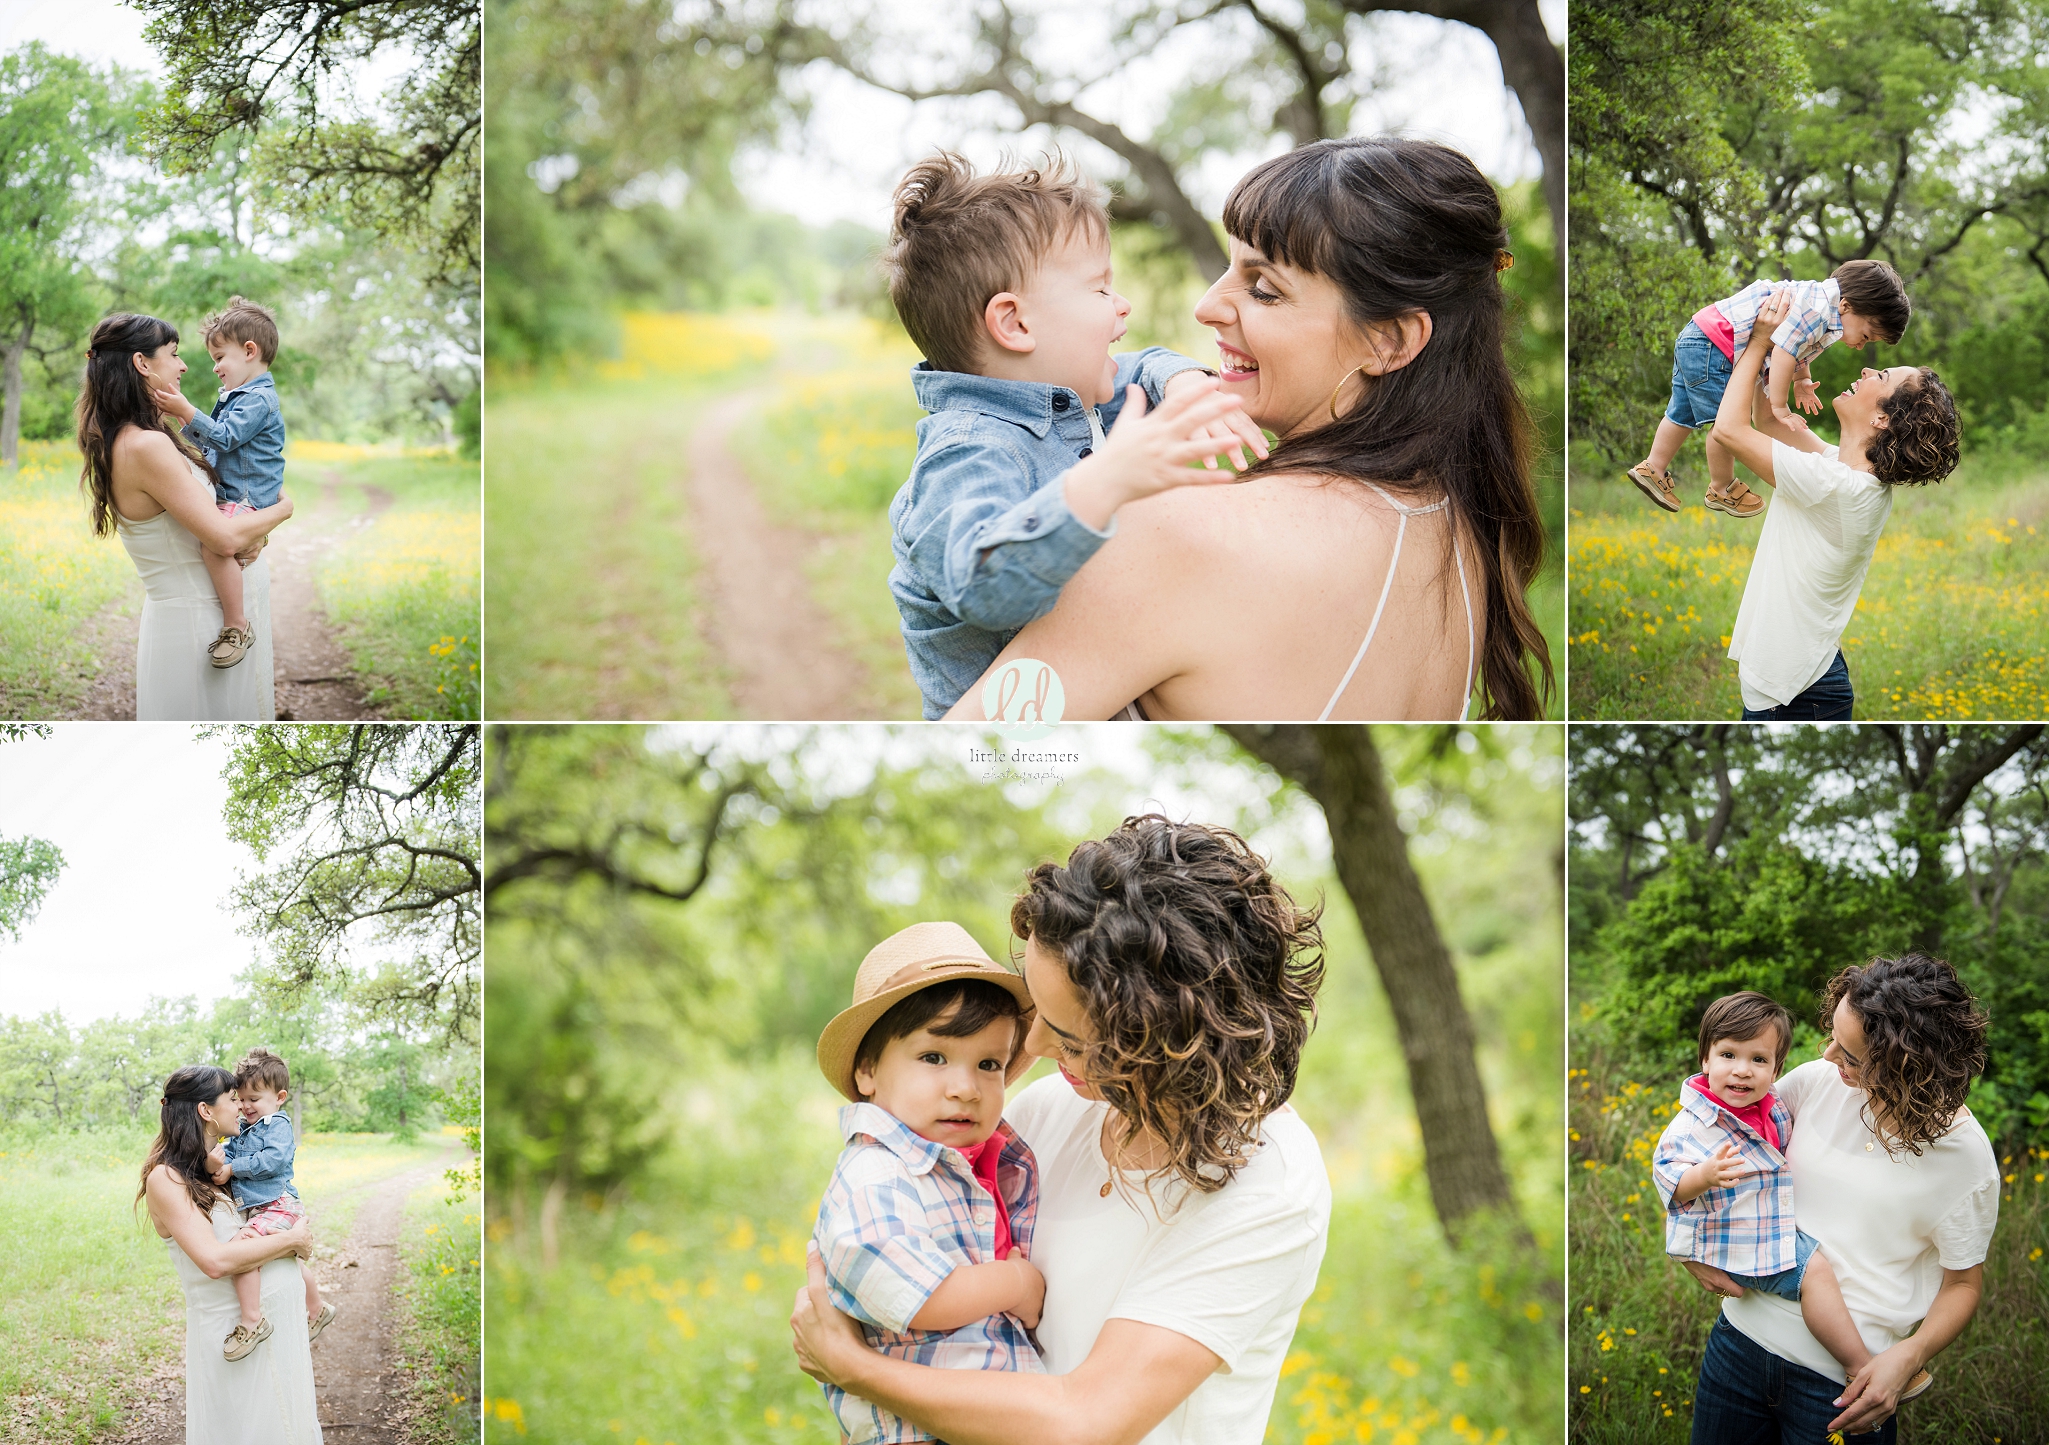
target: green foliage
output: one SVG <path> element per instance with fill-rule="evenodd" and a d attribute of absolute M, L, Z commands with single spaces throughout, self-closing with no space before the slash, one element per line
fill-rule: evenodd
<path fill-rule="evenodd" d="M 401 1347 L 410 1366 L 408 1392 L 418 1407 L 410 1436 L 421 1445 L 475 1445 L 480 1429 L 482 1290 L 482 1206 L 462 1188 L 450 1186 L 423 1189 L 408 1204 L 400 1253 L 404 1274 L 399 1287 Z"/>
<path fill-rule="evenodd" d="M 18 941 L 21 928 L 33 920 L 44 898 L 57 881 L 64 864 L 62 851 L 46 840 L 30 837 L 12 838 L 0 837 L 0 930 Z"/>
<path fill-rule="evenodd" d="M 346 994 L 358 1007 L 416 1034 L 438 1032 L 450 1040 L 475 1039 L 481 966 L 479 832 L 480 738 L 475 725 L 361 724 L 233 727 L 225 819 L 229 837 L 252 848 L 262 867 L 240 880 L 231 896 L 248 932 L 264 940 L 270 957 L 252 971 L 267 996 L 289 1003 L 322 989 Z"/>

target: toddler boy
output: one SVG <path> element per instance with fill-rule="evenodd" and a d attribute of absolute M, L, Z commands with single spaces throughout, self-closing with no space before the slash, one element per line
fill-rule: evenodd
<path fill-rule="evenodd" d="M 1026 1258 L 1037 1205 L 1036 1167 L 1029 1149 L 1001 1120 L 1006 1088 L 1032 1061 L 1020 1048 L 1032 1006 L 1021 978 L 994 962 L 958 924 L 930 921 L 911 926 L 876 945 L 857 970 L 852 1005 L 829 1022 L 817 1044 L 820 1068 L 849 1103 L 839 1114 L 845 1144 L 821 1203 L 814 1234 L 834 1305 L 860 1322 L 869 1345 L 893 1357 L 945 1368 L 1043 1372 L 1029 1332 L 1039 1322 L 1045 1279 Z M 827 1383 L 823 1388 L 843 1434 L 851 1445 L 932 1440 L 921 1428 Z"/>
<path fill-rule="evenodd" d="M 1769 1090 L 1789 1052 L 1792 1028 L 1789 1012 L 1766 995 L 1748 990 L 1713 1000 L 1703 1015 L 1698 1044 L 1702 1070 L 1683 1084 L 1676 1113 L 1659 1138 L 1653 1161 L 1653 1178 L 1666 1209 L 1666 1253 L 1721 1269 L 1738 1285 L 1798 1302 L 1808 1331 L 1854 1377 L 1872 1357 L 1849 1312 L 1831 1265 L 1813 1237 L 1796 1228 L 1792 1181 L 1784 1151 L 1790 1140 L 1792 1116 Z M 1919 1393 L 1929 1383 L 1926 1371 L 1916 1375 L 1900 1398 Z"/>
<path fill-rule="evenodd" d="M 289 1095 L 289 1072 L 283 1059 L 267 1048 L 256 1048 L 237 1065 L 236 1076 L 243 1127 L 241 1135 L 221 1141 L 211 1159 L 215 1164 L 214 1184 L 231 1187 L 235 1202 L 246 1218 L 237 1238 L 258 1237 L 287 1232 L 306 1217 L 292 1180 L 295 1140 L 293 1124 L 282 1108 Z M 224 1343 L 225 1359 L 241 1361 L 272 1333 L 273 1326 L 261 1311 L 261 1271 L 252 1270 L 233 1276 L 241 1318 Z M 311 1268 L 300 1262 L 309 1322 L 309 1344 L 336 1316 L 337 1306 L 322 1301 Z"/>
<path fill-rule="evenodd" d="M 203 337 L 222 389 L 210 415 L 203 416 L 179 393 L 159 393 L 168 413 L 176 417 L 219 474 L 216 508 L 227 514 L 264 509 L 278 502 L 284 473 L 285 431 L 275 384 L 269 370 L 280 344 L 273 312 L 238 295 L 204 322 Z M 245 609 L 241 558 L 204 549 L 201 554 L 222 606 L 224 628 L 207 652 L 213 666 L 226 669 L 242 661 L 255 640 Z"/>
<path fill-rule="evenodd" d="M 1809 363 L 1838 339 L 1855 350 L 1877 340 L 1896 346 L 1911 317 L 1911 305 L 1900 276 L 1882 261 L 1856 260 L 1844 263 L 1825 281 L 1755 281 L 1738 293 L 1701 309 L 1675 340 L 1671 400 L 1646 460 L 1629 469 L 1628 478 L 1655 504 L 1670 512 L 1681 507 L 1668 466 L 1693 428 L 1711 428 L 1737 358 L 1746 346 L 1760 308 L 1779 289 L 1791 295 L 1794 309 L 1775 331 L 1765 379 L 1767 403 L 1777 421 L 1795 431 L 1807 425 L 1789 409 L 1789 394 L 1802 411 L 1817 415 L 1822 408 Z M 1711 479 L 1704 506 L 1738 518 L 1752 518 L 1764 509 L 1764 500 L 1734 478 L 1734 455 L 1710 436 L 1706 444 Z"/>
<path fill-rule="evenodd" d="M 1061 589 L 1114 531 L 1114 515 L 1123 504 L 1180 484 L 1233 477 L 1213 461 L 1227 452 L 1242 469 L 1244 447 L 1266 457 L 1264 435 L 1200 364 L 1160 347 L 1112 356 L 1108 347 L 1124 335 L 1130 304 L 1112 290 L 1108 219 L 1101 193 L 1057 156 L 1040 170 L 977 175 L 963 157 L 942 153 L 915 166 L 897 187 L 892 238 L 885 259 L 896 312 L 926 360 L 913 369 L 913 388 L 924 409 L 912 472 L 889 508 L 895 564 L 889 582 L 926 719 L 942 718 L 1025 624 L 1051 610 Z"/>

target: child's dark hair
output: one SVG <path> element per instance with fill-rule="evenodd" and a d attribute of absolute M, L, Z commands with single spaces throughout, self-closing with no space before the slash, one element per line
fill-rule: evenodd
<path fill-rule="evenodd" d="M 1782 1069 L 1791 1044 L 1792 1022 L 1789 1011 L 1767 996 L 1752 989 L 1717 998 L 1707 1006 L 1700 1025 L 1698 1059 L 1703 1065 L 1714 1043 L 1723 1039 L 1742 1041 L 1757 1037 L 1768 1025 L 1776 1029 L 1778 1040 L 1774 1061 L 1775 1076 Z"/>
<path fill-rule="evenodd" d="M 1022 1022 L 1022 1011 L 1014 994 L 1001 986 L 983 979 L 963 978 L 933 985 L 902 998 L 878 1018 L 862 1038 L 854 1057 L 854 1070 L 873 1069 L 887 1044 L 923 1028 L 945 1039 L 970 1037 L 1001 1017 Z M 1021 1029 L 1014 1028 L 1012 1056 L 1021 1042 Z"/>
<path fill-rule="evenodd" d="M 944 151 L 915 165 L 897 185 L 890 242 L 883 256 L 892 302 L 910 338 L 936 370 L 973 373 L 979 364 L 984 310 L 992 296 L 1028 286 L 1046 254 L 1073 232 L 1107 240 L 1110 228 L 1103 193 L 1056 150 L 1037 169 L 1003 169 L 979 177 L 966 157 Z"/>
<path fill-rule="evenodd" d="M 254 1083 L 277 1093 L 283 1093 L 290 1085 L 288 1068 L 284 1060 L 269 1048 L 260 1046 L 251 1050 L 235 1067 L 235 1081 L 238 1089 Z"/>
<path fill-rule="evenodd" d="M 1960 462 L 1960 419 L 1953 397 L 1936 372 L 1929 368 L 1918 368 L 1917 375 L 1902 382 L 1877 407 L 1885 425 L 1876 429 L 1864 451 L 1876 480 L 1886 485 L 1911 485 L 1941 482 Z"/>
<path fill-rule="evenodd" d="M 1894 269 L 1880 261 L 1861 259 L 1846 262 L 1834 271 L 1831 278 L 1838 283 L 1841 305 L 1873 323 L 1887 345 L 1897 345 L 1911 318 L 1911 305 L 1903 281 Z"/>
<path fill-rule="evenodd" d="M 268 308 L 235 294 L 222 310 L 206 318 L 202 327 L 203 341 L 210 346 L 220 340 L 238 345 L 252 342 L 257 345 L 263 364 L 267 366 L 273 363 L 280 344 L 274 313 Z"/>

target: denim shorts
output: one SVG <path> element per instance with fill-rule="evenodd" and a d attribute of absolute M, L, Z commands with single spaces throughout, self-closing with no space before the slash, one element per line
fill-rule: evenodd
<path fill-rule="evenodd" d="M 1677 425 L 1691 429 L 1712 425 L 1733 372 L 1733 362 L 1714 345 L 1694 322 L 1689 321 L 1675 341 L 1673 354 L 1672 393 L 1666 416 Z"/>
<path fill-rule="evenodd" d="M 1831 666 L 1810 686 L 1789 702 L 1767 710 L 1743 709 L 1743 721 L 1789 721 L 1800 722 L 1847 721 L 1851 719 L 1854 700 L 1853 688 L 1845 657 L 1839 649 Z"/>
<path fill-rule="evenodd" d="M 1818 1241 L 1803 1231 L 1796 1231 L 1796 1263 L 1792 1268 L 1772 1275 L 1760 1277 L 1730 1274 L 1730 1279 L 1745 1288 L 1776 1295 L 1796 1303 L 1800 1300 L 1801 1283 L 1811 1257 L 1818 1246 Z"/>

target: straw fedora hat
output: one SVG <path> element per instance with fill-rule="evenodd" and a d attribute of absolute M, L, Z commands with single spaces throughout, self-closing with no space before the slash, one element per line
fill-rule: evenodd
<path fill-rule="evenodd" d="M 816 1056 L 824 1076 L 849 1100 L 862 1102 L 854 1080 L 854 1061 L 862 1039 L 881 1016 L 900 1000 L 923 989 L 958 978 L 985 978 L 1015 995 L 1027 1025 L 1034 1011 L 1023 978 L 990 958 L 961 925 L 950 922 L 924 922 L 906 928 L 877 944 L 862 961 L 854 981 L 852 1005 L 834 1017 L 820 1035 Z M 1006 1084 L 1014 1082 L 1034 1060 L 1019 1047 L 1006 1070 Z"/>

